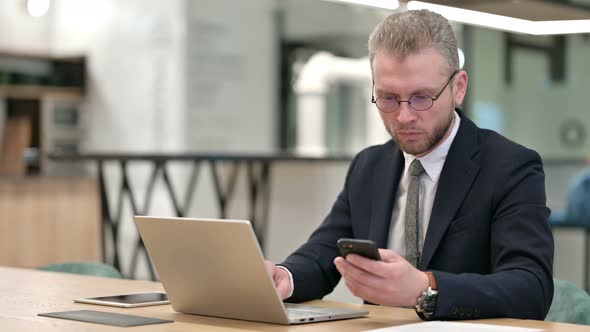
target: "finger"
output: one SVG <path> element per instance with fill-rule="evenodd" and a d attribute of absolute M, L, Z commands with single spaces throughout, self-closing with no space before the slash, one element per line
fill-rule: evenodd
<path fill-rule="evenodd" d="M 372 286 L 357 282 L 357 281 L 351 278 L 349 279 L 345 279 L 345 284 L 352 294 L 366 301 L 376 304 L 385 304 L 386 300 L 384 297 L 384 293 Z"/>
<path fill-rule="evenodd" d="M 386 249 L 379 249 L 379 253 L 383 261 L 388 262 L 393 262 L 401 260 L 405 260 L 403 257 L 396 252 L 392 250 Z"/>
<path fill-rule="evenodd" d="M 363 270 L 343 259 L 339 259 L 338 262 L 337 267 L 342 275 L 346 285 L 353 294 L 367 301 L 377 304 L 388 304 L 395 303 L 395 298 L 388 299 L 387 296 L 392 295 L 391 280 L 374 275 Z M 386 265 L 382 261 L 381 264 Z"/>
<path fill-rule="evenodd" d="M 273 263 L 269 261 L 265 260 L 265 265 L 266 267 L 268 272 L 272 278 L 275 285 L 277 288 L 279 285 L 281 276 L 280 275 L 280 269 Z"/>
<path fill-rule="evenodd" d="M 278 289 L 282 299 L 286 299 L 290 293 L 291 292 L 290 281 L 288 276 L 285 277 L 280 279 L 276 282 L 277 286 L 277 290 Z"/>
<path fill-rule="evenodd" d="M 343 257 L 336 257 L 334 260 L 335 265 L 339 272 L 343 275 L 350 273 L 350 271 L 355 270 L 362 270 L 360 267 L 353 264 L 348 260 L 348 257 L 352 255 L 350 253 L 345 260 Z"/>
<path fill-rule="evenodd" d="M 274 273 L 273 278 L 277 286 L 282 282 L 285 280 L 289 281 L 289 276 L 287 272 L 283 269 L 280 268 L 276 266 L 274 266 Z"/>
<path fill-rule="evenodd" d="M 367 285 L 373 285 L 382 281 L 382 278 L 371 273 L 350 263 L 346 260 L 342 260 L 337 266 L 337 268 L 342 275 L 344 279 L 354 279 L 357 283 L 361 283 Z"/>
<path fill-rule="evenodd" d="M 278 288 L 279 292 L 280 295 L 282 300 L 284 300 L 288 298 L 290 293 L 290 287 L 288 286 L 283 286 Z"/>
<path fill-rule="evenodd" d="M 346 262 L 342 257 L 339 256 L 334 259 L 334 263 L 337 269 L 340 273 L 342 275 L 344 275 L 344 270 L 346 265 L 351 263 Z"/>
<path fill-rule="evenodd" d="M 356 266 L 357 267 L 369 272 L 373 273 L 374 270 L 378 268 L 380 261 L 375 260 L 364 257 L 359 255 L 354 254 L 350 254 L 346 256 L 346 261 Z"/>
<path fill-rule="evenodd" d="M 270 275 L 272 275 L 274 277 L 276 273 L 276 266 L 271 262 L 267 260 L 264 261 L 265 265 L 265 266 Z"/>
<path fill-rule="evenodd" d="M 354 255 L 350 255 L 350 260 L 347 255 L 347 261 L 359 268 L 367 272 L 379 277 L 389 279 L 393 277 L 394 279 L 397 274 L 396 272 L 400 270 L 399 261 L 400 263 L 401 256 L 397 255 L 393 251 L 387 250 L 386 256 L 387 255 L 393 254 L 392 257 L 399 257 L 390 261 L 379 261 L 370 259 L 360 256 Z"/>
<path fill-rule="evenodd" d="M 354 266 L 343 258 L 341 257 L 337 257 L 334 259 L 334 263 L 337 269 L 343 277 L 346 277 L 351 269 L 355 268 Z"/>
<path fill-rule="evenodd" d="M 376 284 L 381 285 L 384 279 L 379 276 L 366 271 L 363 269 L 358 267 L 344 259 L 341 256 L 340 259 L 336 260 L 335 259 L 336 267 L 344 279 L 345 280 L 354 280 L 355 283 L 362 284 L 371 287 Z"/>

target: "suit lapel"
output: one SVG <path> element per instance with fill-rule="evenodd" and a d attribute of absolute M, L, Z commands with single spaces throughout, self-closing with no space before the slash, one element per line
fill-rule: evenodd
<path fill-rule="evenodd" d="M 440 176 L 429 223 L 419 267 L 422 270 L 426 270 L 450 222 L 455 216 L 479 170 L 479 163 L 472 158 L 478 152 L 477 135 L 477 126 L 466 117 L 461 114 L 461 124 L 447 156 Z"/>
<path fill-rule="evenodd" d="M 369 230 L 369 239 L 373 240 L 379 248 L 385 248 L 388 243 L 390 222 L 393 208 L 393 204 L 402 172 L 404 167 L 404 160 L 402 152 L 397 145 L 392 144 L 392 149 L 386 149 L 386 153 L 376 166 L 372 179 L 372 211 Z"/>

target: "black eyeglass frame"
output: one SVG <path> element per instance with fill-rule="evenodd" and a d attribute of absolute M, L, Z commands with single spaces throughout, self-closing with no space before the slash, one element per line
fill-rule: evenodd
<path fill-rule="evenodd" d="M 371 101 L 381 112 L 388 113 L 393 113 L 399 110 L 401 103 L 406 102 L 409 106 L 413 110 L 421 112 L 431 109 L 435 102 L 442 94 L 451 81 L 454 77 L 460 70 L 455 70 L 451 75 L 446 83 L 440 91 L 434 98 L 428 95 L 423 94 L 413 95 L 407 100 L 399 100 L 395 97 L 393 97 L 398 103 L 398 107 L 392 111 L 385 111 L 380 108 L 377 104 L 377 100 L 384 97 L 375 98 L 374 91 L 375 93 L 375 85 L 373 80 Z M 416 96 L 420 96 L 427 97 L 431 99 L 431 104 L 428 108 L 422 109 L 415 109 L 409 100 Z M 386 98 L 391 98 L 390 96 Z"/>

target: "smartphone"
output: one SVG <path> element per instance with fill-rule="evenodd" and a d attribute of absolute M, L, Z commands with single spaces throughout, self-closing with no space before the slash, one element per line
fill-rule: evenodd
<path fill-rule="evenodd" d="M 361 256 L 376 260 L 381 260 L 378 249 L 376 245 L 373 241 L 369 240 L 342 238 L 337 241 L 338 247 L 340 251 L 341 256 L 345 258 L 349 254 L 357 254 Z"/>
<path fill-rule="evenodd" d="M 167 304 L 170 303 L 166 294 L 161 292 L 146 292 L 144 293 L 126 294 L 109 296 L 86 298 L 74 299 L 74 302 L 110 306 L 128 308 L 147 306 Z"/>

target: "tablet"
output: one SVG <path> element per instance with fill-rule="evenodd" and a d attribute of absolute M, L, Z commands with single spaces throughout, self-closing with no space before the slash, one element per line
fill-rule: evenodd
<path fill-rule="evenodd" d="M 74 302 L 92 304 L 127 308 L 147 306 L 167 304 L 170 303 L 166 294 L 162 292 L 147 292 L 143 293 L 127 294 L 109 296 L 75 299 Z"/>

